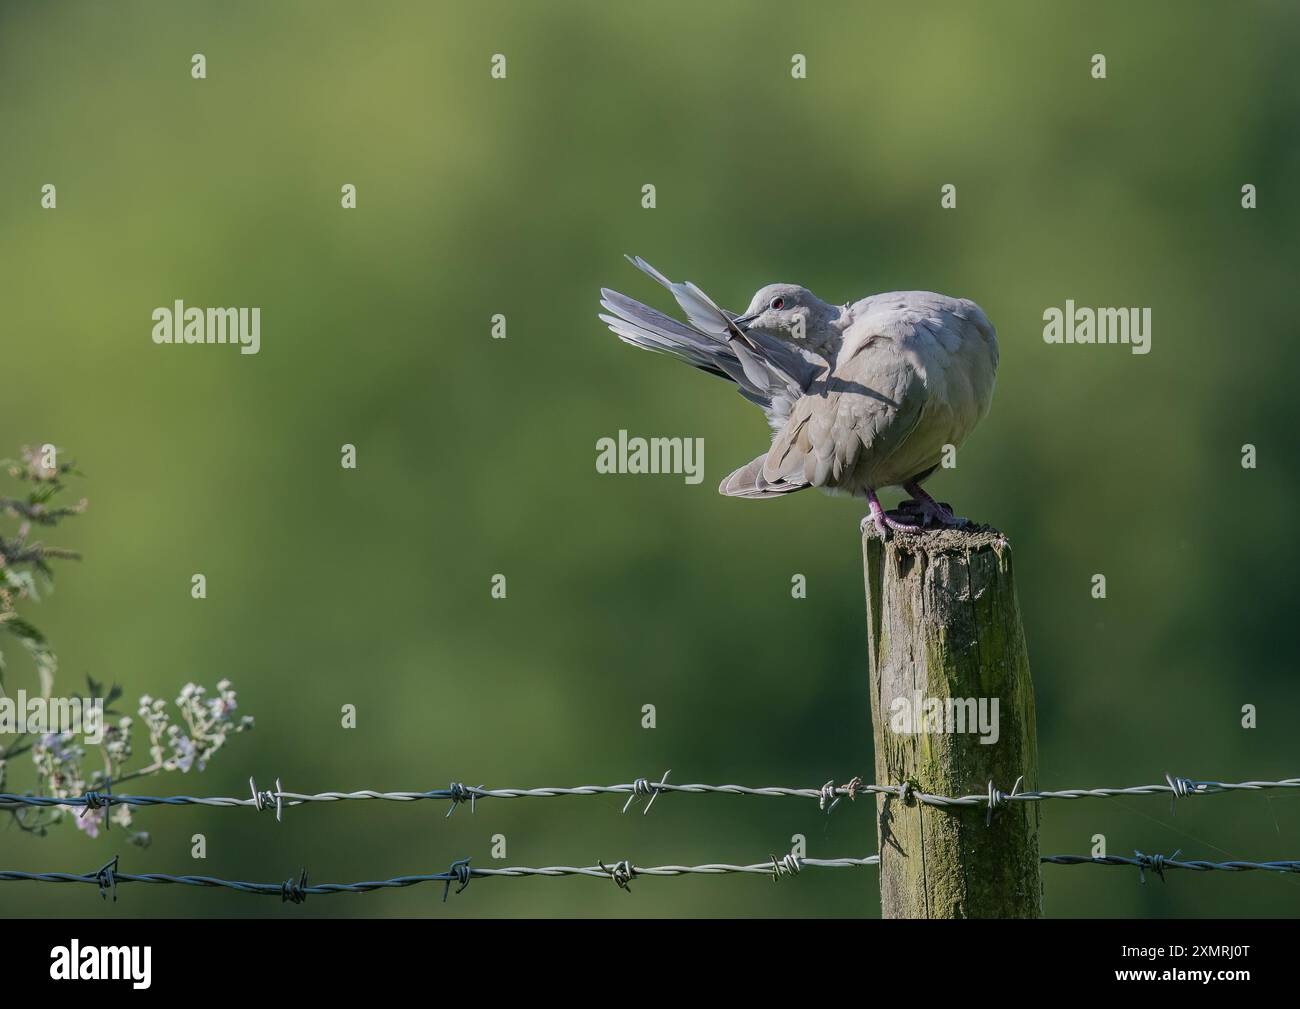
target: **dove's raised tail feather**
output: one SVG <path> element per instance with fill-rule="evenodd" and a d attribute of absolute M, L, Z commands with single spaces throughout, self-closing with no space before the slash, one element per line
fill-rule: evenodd
<path fill-rule="evenodd" d="M 763 333 L 742 333 L 731 320 L 736 317 L 719 307 L 692 283 L 673 283 L 639 257 L 629 257 L 629 261 L 669 290 L 689 317 L 687 325 L 615 291 L 602 289 L 601 305 L 609 314 L 602 313 L 598 316 L 624 343 L 672 356 L 699 369 L 734 382 L 742 396 L 762 409 L 774 431 L 783 426 L 795 401 L 800 398 L 827 363 L 813 354 Z"/>
<path fill-rule="evenodd" d="M 743 378 L 743 369 L 727 343 L 704 334 L 615 291 L 602 289 L 601 306 L 613 315 L 601 313 L 598 317 L 622 340 L 634 346 L 672 356 L 704 371 L 738 382 Z"/>

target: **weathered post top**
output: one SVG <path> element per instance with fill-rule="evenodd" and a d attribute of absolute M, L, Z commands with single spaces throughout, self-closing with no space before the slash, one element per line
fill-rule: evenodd
<path fill-rule="evenodd" d="M 949 797 L 987 793 L 990 784 L 1001 793 L 1038 787 L 1035 715 L 1032 682 L 1014 582 L 1009 543 L 999 531 L 983 526 L 893 534 L 885 542 L 870 525 L 863 536 L 870 659 L 870 680 L 876 779 L 879 784 L 910 784 L 914 791 Z M 884 795 L 877 796 L 882 917 L 890 918 L 1038 917 L 1042 910 L 1038 838 L 1038 803 L 1003 803 L 994 810 L 979 806 L 941 808 Z"/>

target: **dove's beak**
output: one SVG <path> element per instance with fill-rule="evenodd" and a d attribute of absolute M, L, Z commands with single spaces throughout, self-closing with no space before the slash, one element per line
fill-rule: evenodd
<path fill-rule="evenodd" d="M 751 313 L 751 314 L 733 319 L 734 324 L 741 327 L 746 326 L 762 313 Z"/>

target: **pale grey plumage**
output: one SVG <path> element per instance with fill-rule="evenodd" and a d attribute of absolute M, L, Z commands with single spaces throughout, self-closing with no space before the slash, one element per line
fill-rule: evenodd
<path fill-rule="evenodd" d="M 688 326 L 615 291 L 603 289 L 601 305 L 614 315 L 598 315 L 625 342 L 658 352 L 667 353 L 698 368 L 735 381 L 742 395 L 762 408 L 775 431 L 783 425 L 794 402 L 806 392 L 817 372 L 826 366 L 826 361 L 804 347 L 792 345 L 762 331 L 751 331 L 737 340 L 726 324 L 737 316 L 718 307 L 693 284 L 674 284 L 637 256 L 628 260 L 667 288 L 697 326 Z"/>
<path fill-rule="evenodd" d="M 830 306 L 796 285 L 770 285 L 758 291 L 743 317 L 724 311 L 693 284 L 674 284 L 638 257 L 630 261 L 670 290 L 691 321 L 689 327 L 618 293 L 602 289 L 603 320 L 624 342 L 671 355 L 736 383 L 742 395 L 763 409 L 774 432 L 770 449 L 723 480 L 719 491 L 730 496 L 766 499 L 812 486 L 872 498 L 879 488 L 920 482 L 939 465 L 945 445 L 959 446 L 990 408 L 999 352 L 993 326 L 975 303 L 928 292 L 899 292 L 875 295 L 844 306 Z"/>

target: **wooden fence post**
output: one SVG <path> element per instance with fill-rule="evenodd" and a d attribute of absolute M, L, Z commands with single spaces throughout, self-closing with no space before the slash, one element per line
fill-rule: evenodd
<path fill-rule="evenodd" d="M 1010 793 L 1018 778 L 1022 792 L 1038 787 L 1036 731 L 1032 682 L 1013 578 L 1010 546 L 1001 534 L 985 527 L 894 535 L 885 543 L 870 526 L 863 540 L 870 653 L 870 677 L 876 780 L 878 784 L 910 784 L 913 790 L 946 797 L 987 793 L 990 781 L 1001 793 Z M 1042 908 L 1038 841 L 1039 803 L 1000 803 L 991 812 L 986 805 L 943 808 L 880 794 L 877 799 L 882 917 L 891 918 L 1039 917 Z M 997 741 L 981 742 L 978 713 L 985 714 L 985 737 Z M 938 727 L 968 730 L 932 732 L 937 711 Z"/>

